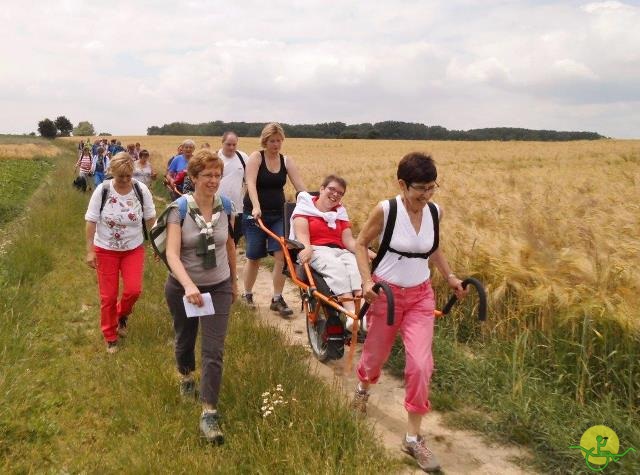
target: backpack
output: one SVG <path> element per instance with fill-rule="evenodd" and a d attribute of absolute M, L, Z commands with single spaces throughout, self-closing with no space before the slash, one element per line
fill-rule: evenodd
<path fill-rule="evenodd" d="M 390 247 L 390 242 L 394 231 L 397 212 L 397 200 L 395 198 L 387 200 L 389 205 L 389 213 L 381 242 L 375 259 L 373 260 L 371 272 L 373 273 L 387 252 L 392 252 L 400 255 L 400 258 L 404 257 L 411 258 L 419 258 L 426 259 L 438 249 L 439 243 L 439 219 L 437 207 L 431 202 L 427 203 L 431 214 L 434 227 L 434 239 L 432 249 L 426 253 L 410 253 L 396 250 Z"/>
<path fill-rule="evenodd" d="M 151 244 L 155 254 L 161 259 L 170 271 L 171 271 L 166 258 L 167 219 L 170 212 L 174 207 L 178 208 L 180 219 L 181 228 L 188 212 L 187 196 L 183 195 L 167 207 L 157 219 L 149 234 Z M 234 211 L 233 203 L 226 197 L 222 195 L 220 197 L 222 201 L 223 209 L 228 218 L 230 236 L 232 235 L 231 216 Z"/>
<path fill-rule="evenodd" d="M 148 233 L 146 227 L 146 223 L 144 217 L 144 201 L 143 194 L 138 182 L 136 180 L 132 180 L 133 184 L 134 193 L 138 199 L 141 205 L 143 214 L 142 218 L 143 240 L 148 240 Z M 103 183 L 102 195 L 101 199 L 100 214 L 101 214 L 106 203 L 107 198 L 110 187 L 109 183 L 109 179 L 105 179 Z"/>

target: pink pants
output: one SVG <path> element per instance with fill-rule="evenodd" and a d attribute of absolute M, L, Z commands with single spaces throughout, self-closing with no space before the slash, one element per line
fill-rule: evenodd
<path fill-rule="evenodd" d="M 398 332 L 400 332 L 406 352 L 405 379 L 405 408 L 409 413 L 426 414 L 431 408 L 429 400 L 429 385 L 434 366 L 432 352 L 435 302 L 433 288 L 428 280 L 414 287 L 404 288 L 389 284 L 395 299 L 394 326 L 388 326 L 386 320 L 387 301 L 383 293 L 375 300 L 367 314 L 368 331 L 361 357 L 355 372 L 361 381 L 373 384 L 378 381 L 382 367 L 387 360 Z"/>
<path fill-rule="evenodd" d="M 101 304 L 101 328 L 106 342 L 117 341 L 117 329 L 119 317 L 129 316 L 142 290 L 142 282 L 145 251 L 142 245 L 134 249 L 126 251 L 116 251 L 95 247 L 97 266 L 96 266 Z M 123 285 L 123 293 L 118 303 L 120 273 L 122 275 Z"/>

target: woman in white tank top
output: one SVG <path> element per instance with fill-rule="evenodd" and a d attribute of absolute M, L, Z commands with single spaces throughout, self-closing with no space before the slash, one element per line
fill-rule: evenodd
<path fill-rule="evenodd" d="M 406 355 L 405 378 L 405 408 L 408 414 L 407 434 L 402 437 L 402 450 L 414 457 L 424 471 L 436 471 L 441 467 L 420 433 L 420 427 L 423 415 L 431 409 L 429 398 L 429 385 L 433 367 L 432 345 L 434 322 L 435 301 L 430 279 L 429 261 L 433 262 L 460 299 L 468 292 L 461 287 L 461 281 L 452 272 L 444 255 L 439 247 L 439 222 L 443 214 L 441 208 L 430 202 L 438 187 L 435 163 L 431 157 L 422 153 L 414 152 L 403 157 L 398 166 L 397 174 L 400 194 L 394 198 L 397 211 L 388 250 L 373 262 L 378 265 L 372 275 L 368 259 L 368 245 L 377 237 L 381 241 L 389 217 L 391 205 L 389 201 L 380 202 L 372 211 L 358 237 L 356 245 L 356 257 L 363 284 L 364 299 L 372 304 L 367 315 L 368 333 L 356 372 L 359 380 L 352 404 L 354 410 L 365 414 L 369 386 L 376 383 L 398 333 L 402 336 Z M 375 282 L 385 281 L 394 293 L 395 305 L 394 324 L 389 327 L 386 322 L 386 297 L 375 294 L 372 289 Z"/>

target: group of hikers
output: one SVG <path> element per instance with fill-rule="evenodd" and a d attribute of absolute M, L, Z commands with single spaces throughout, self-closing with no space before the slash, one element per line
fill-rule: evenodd
<path fill-rule="evenodd" d="M 438 245 L 442 237 L 438 230 L 443 210 L 430 202 L 438 188 L 436 166 L 431 156 L 414 151 L 401 158 L 397 170 L 398 196 L 375 205 L 356 239 L 352 233 L 350 221 L 342 200 L 348 188 L 345 179 L 332 173 L 321 181 L 317 195 L 308 193 L 296 162 L 281 152 L 285 138 L 284 129 L 277 123 L 266 124 L 260 137 L 261 149 L 248 155 L 237 149 L 238 137 L 233 131 L 225 133 L 217 153 L 206 146 L 197 150 L 193 140 L 185 140 L 167 165 L 166 183 L 175 198 L 158 217 L 148 185 L 134 173 L 144 151 L 138 152 L 138 160 L 125 149 L 111 155 L 103 170 L 113 179 L 97 182 L 86 212 L 86 263 L 97 272 L 101 309 L 101 327 L 109 354 L 118 351 L 118 339 L 126 336 L 135 302 L 141 293 L 145 250 L 143 243 L 149 229 L 154 237 L 162 236 L 161 256 L 170 270 L 165 286 L 165 298 L 173 320 L 180 396 L 187 399 L 196 398 L 195 345 L 199 328 L 201 340 L 201 370 L 199 392 L 202 408 L 199 426 L 202 435 L 209 443 L 224 443 L 217 403 L 222 380 L 224 346 L 231 305 L 240 297 L 244 304 L 256 308 L 253 290 L 262 257 L 273 255 L 271 310 L 286 318 L 293 313 L 282 296 L 285 281 L 283 251 L 278 243 L 255 224 L 258 218 L 276 235 L 284 235 L 284 186 L 288 179 L 299 193 L 292 219 L 292 235 L 305 246 L 298 254 L 298 263 L 308 263 L 325 278 L 335 296 L 361 296 L 371 305 L 367 317 L 367 334 L 356 372 L 358 380 L 350 407 L 359 414 L 365 414 L 371 386 L 377 382 L 398 332 L 403 339 L 406 355 L 405 380 L 405 405 L 408 415 L 406 434 L 402 438 L 402 450 L 414 457 L 424 471 L 436 471 L 441 467 L 420 433 L 422 417 L 430 410 L 429 385 L 433 367 L 432 346 L 435 304 L 428 263 L 432 262 L 459 298 L 467 295 Z M 395 319 L 392 327 L 386 324 L 386 297 L 372 291 L 376 282 L 387 282 L 395 298 Z M 372 273 L 370 260 L 376 256 L 368 246 L 385 232 L 391 232 L 389 246 Z M 244 235 L 246 262 L 242 276 L 244 292 L 239 296 L 235 246 Z M 104 156 L 104 142 L 96 148 L 98 157 Z M 124 289 L 118 299 L 120 274 Z"/>
<path fill-rule="evenodd" d="M 94 186 L 98 187 L 105 179 L 111 158 L 122 152 L 128 153 L 134 163 L 133 178 L 149 187 L 152 181 L 156 179 L 157 175 L 151 163 L 149 151 L 142 149 L 140 143 L 128 144 L 126 150 L 119 141 L 113 138 L 110 142 L 106 139 L 96 139 L 92 145 L 88 139 L 85 143 L 82 139 L 78 146 L 78 158 L 75 165 L 75 170 L 79 174 L 73 184 L 84 192 L 88 189 L 91 190 L 91 177 L 93 177 Z"/>

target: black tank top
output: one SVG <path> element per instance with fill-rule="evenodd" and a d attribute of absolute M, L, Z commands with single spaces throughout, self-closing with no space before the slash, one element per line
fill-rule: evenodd
<path fill-rule="evenodd" d="M 287 172 L 285 164 L 284 156 L 280 153 L 280 168 L 277 173 L 273 173 L 268 170 L 265 159 L 264 151 L 261 151 L 261 161 L 257 176 L 256 186 L 260 208 L 263 213 L 282 213 L 285 200 L 284 192 L 287 176 Z M 245 213 L 252 214 L 253 206 L 247 191 L 243 201 Z"/>

